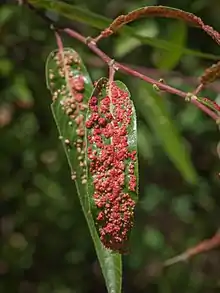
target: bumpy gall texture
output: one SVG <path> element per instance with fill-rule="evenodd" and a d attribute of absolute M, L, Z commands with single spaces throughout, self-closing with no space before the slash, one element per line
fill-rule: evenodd
<path fill-rule="evenodd" d="M 89 105 L 90 115 L 85 125 L 89 129 L 87 154 L 89 162 L 89 171 L 92 176 L 94 189 L 93 200 L 96 211 L 96 222 L 99 229 L 100 238 L 105 247 L 109 248 L 115 251 L 125 252 L 128 239 L 133 223 L 135 201 L 132 197 L 132 192 L 135 197 L 137 190 L 137 179 L 135 175 L 135 163 L 137 159 L 136 151 L 130 151 L 128 143 L 128 129 L 131 123 L 132 115 L 132 105 L 128 93 L 119 88 L 115 83 L 111 84 L 111 91 L 107 89 L 108 95 L 102 98 L 93 96 L 90 100 Z"/>

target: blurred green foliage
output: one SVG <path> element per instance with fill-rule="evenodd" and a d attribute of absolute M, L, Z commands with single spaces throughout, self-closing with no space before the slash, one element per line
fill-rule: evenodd
<path fill-rule="evenodd" d="M 0 7 L 0 89 L 1 93 L 0 108 L 0 135 L 1 139 L 0 166 L 1 173 L 0 180 L 0 230 L 1 236 L 0 249 L 0 292 L 15 293 L 65 293 L 104 292 L 106 291 L 93 246 L 70 175 L 69 169 L 50 110 L 50 94 L 46 89 L 44 68 L 47 54 L 56 47 L 54 36 L 44 22 L 26 8 L 16 6 L 14 1 L 8 1 Z M 159 97 L 153 95 L 150 88 L 136 79 L 118 73 L 117 77 L 128 85 L 137 110 L 140 166 L 140 198 L 136 212 L 135 227 L 131 238 L 130 253 L 123 257 L 124 265 L 123 287 L 125 292 L 193 293 L 220 292 L 219 270 L 220 256 L 218 251 L 213 251 L 195 258 L 187 264 L 179 264 L 159 272 L 157 264 L 214 234 L 219 227 L 218 221 L 220 209 L 219 188 L 219 158 L 216 150 L 220 132 L 211 120 L 192 105 L 186 103 L 180 98 L 162 92 Z M 115 53 L 119 61 L 138 66 L 148 75 L 165 79 L 167 83 L 187 91 L 196 86 L 196 79 L 212 61 L 173 50 L 163 51 L 157 47 L 130 41 L 127 35 L 121 34 L 101 42 L 102 49 L 111 56 Z M 145 5 L 166 5 L 186 10 L 197 14 L 207 23 L 220 30 L 220 1 L 187 0 L 183 1 L 165 0 L 138 1 L 92 0 L 69 1 L 64 1 L 110 18 Z M 220 49 L 204 33 L 194 28 L 183 27 L 174 20 L 149 18 L 140 20 L 129 26 L 143 37 L 152 37 L 190 48 L 196 51 L 218 55 Z M 78 42 L 65 37 L 65 43 L 80 52 L 94 79 L 107 74 L 106 68 L 88 49 Z M 60 17 L 62 22 L 73 27 L 85 35 L 96 35 L 98 29 Z M 216 82 L 214 86 L 203 93 L 218 102 L 220 83 Z M 61 16 L 53 14 L 54 19 Z"/>

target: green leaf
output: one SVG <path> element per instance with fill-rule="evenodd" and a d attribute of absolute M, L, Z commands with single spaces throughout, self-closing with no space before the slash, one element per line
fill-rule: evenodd
<path fill-rule="evenodd" d="M 105 280 L 107 288 L 109 293 L 121 293 L 121 278 L 122 273 L 121 256 L 104 248 L 96 231 L 94 222 L 91 214 L 87 195 L 86 180 L 85 143 L 84 135 L 85 127 L 85 118 L 88 100 L 92 91 L 93 87 L 90 77 L 80 57 L 73 49 L 65 48 L 63 55 L 66 63 L 64 71 L 62 64 L 63 60 L 60 58 L 57 50 L 53 51 L 47 59 L 46 70 L 47 85 L 51 92 L 53 98 L 53 102 L 51 107 L 56 124 L 68 161 L 72 174 L 72 178 L 75 182 L 81 206 L 89 228 L 100 264 Z M 76 117 L 81 117 L 80 119 Z"/>
<path fill-rule="evenodd" d="M 1 7 L 0 14 L 0 21 L 1 27 L 7 23 L 12 17 L 14 13 L 14 8 L 13 10 L 11 6 L 10 8 L 6 6 L 7 7 Z"/>
<path fill-rule="evenodd" d="M 112 21 L 112 20 L 97 14 L 85 9 L 78 6 L 68 4 L 60 1 L 44 0 L 29 0 L 27 1 L 37 8 L 43 8 L 57 13 L 63 16 L 72 20 L 80 22 L 91 26 L 98 29 L 105 29 Z M 208 59 L 215 60 L 219 60 L 220 56 L 193 50 L 186 48 L 184 48 L 166 41 L 155 38 L 144 37 L 139 35 L 134 29 L 128 26 L 125 26 L 118 32 L 130 36 L 132 36 L 138 39 L 144 44 L 158 48 L 163 49 L 170 51 L 177 50 L 183 50 L 183 54 L 186 54 Z"/>
<path fill-rule="evenodd" d="M 152 142 L 152 134 L 145 124 L 141 122 L 139 122 L 137 130 L 138 143 L 138 147 L 139 153 L 144 159 L 149 161 L 152 160 L 154 152 Z"/>
<path fill-rule="evenodd" d="M 114 57 L 117 58 L 121 58 L 123 57 L 135 49 L 142 45 L 142 43 L 137 37 L 133 37 L 127 34 L 124 34 L 119 37 L 121 38 L 116 38 L 116 43 L 114 47 Z M 152 38 L 156 36 L 158 33 L 158 29 L 155 21 L 150 20 L 145 18 L 144 22 L 142 19 L 141 23 L 137 23 L 132 26 L 138 36 L 142 37 L 148 37 Z"/>
<path fill-rule="evenodd" d="M 163 98 L 158 95 L 153 89 L 153 88 L 145 83 L 140 82 L 139 87 L 139 92 L 137 106 L 143 117 L 160 140 L 163 147 L 170 159 L 176 167 L 180 172 L 185 180 L 191 184 L 197 184 L 198 177 L 191 160 L 190 156 L 178 131 L 171 119 L 171 118 L 166 110 Z"/>
<path fill-rule="evenodd" d="M 136 116 L 133 103 L 130 98 L 130 93 L 124 84 L 120 81 L 116 81 L 109 84 L 108 79 L 102 78 L 98 82 L 89 102 L 89 106 L 86 123 L 87 131 L 87 152 L 86 150 L 88 165 L 88 192 L 93 215 L 101 240 L 106 247 L 121 253 L 126 252 L 130 233 L 133 225 L 134 211 L 135 206 L 138 196 L 138 170 L 137 147 L 137 135 Z"/>
<path fill-rule="evenodd" d="M 180 48 L 184 48 L 187 37 L 187 28 L 186 24 L 182 21 L 175 21 L 175 25 L 173 21 L 169 24 L 168 29 L 169 41 L 174 44 L 179 46 L 179 49 L 176 49 L 172 51 L 165 51 L 161 52 L 161 50 L 155 51 L 156 55 L 159 55 L 157 60 L 154 62 L 157 67 L 162 70 L 172 70 L 178 63 L 184 51 Z"/>

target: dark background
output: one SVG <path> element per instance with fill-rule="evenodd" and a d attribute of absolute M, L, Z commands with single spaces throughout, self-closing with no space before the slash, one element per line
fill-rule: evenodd
<path fill-rule="evenodd" d="M 28 9 L 16 6 L 14 1 L 1 1 L 0 12 L 0 172 L 0 293 L 63 293 L 106 292 L 94 249 L 70 174 L 69 169 L 50 110 L 51 96 L 46 88 L 44 67 L 47 56 L 56 46 L 54 37 L 47 24 Z M 220 292 L 220 256 L 219 249 L 193 258 L 190 262 L 177 264 L 161 272 L 157 270 L 157 264 L 212 236 L 219 228 L 220 181 L 218 175 L 220 168 L 216 149 L 219 138 L 219 132 L 214 122 L 192 105 L 186 103 L 181 98 L 162 93 L 161 101 L 165 117 L 169 116 L 172 129 L 164 133 L 162 121 L 155 129 L 153 120 L 160 121 L 161 117 L 155 109 L 155 100 L 150 90 L 148 95 L 142 90 L 143 84 L 133 78 L 118 73 L 117 77 L 124 81 L 130 89 L 137 109 L 140 168 L 140 199 L 136 209 L 135 225 L 130 242 L 130 254 L 123 257 L 124 269 L 123 292 L 177 293 L 209 293 Z M 118 35 L 102 42 L 101 46 L 104 51 L 125 63 L 142 67 L 145 73 L 158 79 L 163 76 L 167 82 L 186 91 L 192 90 L 197 84 L 197 77 L 214 61 L 189 55 L 182 55 L 179 62 L 172 62 L 177 49 L 170 51 L 164 51 L 138 43 L 134 39 Z M 71 0 L 67 3 L 79 5 L 99 14 L 112 18 L 145 5 L 166 5 L 193 12 L 214 28 L 220 31 L 220 2 L 216 0 L 187 0 L 147 1 Z M 181 43 L 186 47 L 203 52 L 220 55 L 220 48 L 203 32 L 194 28 L 189 28 L 173 20 L 148 18 L 130 25 L 143 35 Z M 65 37 L 65 44 L 70 45 L 80 53 L 88 67 L 92 77 L 96 79 L 106 74 L 107 70 L 101 61 L 79 42 Z M 98 31 L 85 25 L 60 19 L 62 23 L 69 24 L 85 35 L 96 35 Z M 219 102 L 220 82 L 216 82 L 203 93 Z M 170 133 L 176 138 L 190 158 L 189 162 L 184 159 L 182 152 L 177 149 Z M 160 69 L 167 69 L 167 73 L 162 73 Z M 180 159 L 173 160 L 173 154 Z M 168 144 L 169 152 L 163 145 Z M 168 66 L 163 63 L 171 60 Z M 55 19 L 57 15 L 49 15 Z"/>

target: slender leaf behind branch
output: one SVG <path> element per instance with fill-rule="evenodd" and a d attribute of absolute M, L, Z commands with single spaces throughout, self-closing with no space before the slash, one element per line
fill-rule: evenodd
<path fill-rule="evenodd" d="M 122 272 L 121 261 L 121 256 L 104 248 L 97 233 L 92 216 L 89 209 L 89 205 L 87 195 L 86 182 L 87 178 L 86 171 L 84 129 L 84 120 L 87 107 L 87 103 L 93 88 L 92 82 L 84 65 L 78 54 L 72 49 L 66 48 L 64 51 L 64 58 L 66 66 L 66 70 L 64 70 L 60 63 L 63 61 L 59 57 L 58 51 L 53 51 L 49 56 L 47 62 L 46 69 L 47 85 L 50 90 L 53 97 L 53 102 L 51 107 L 58 130 L 72 173 L 72 179 L 75 181 L 81 206 L 89 228 L 100 264 L 105 280 L 107 289 L 109 293 L 121 293 L 121 276 Z"/>

